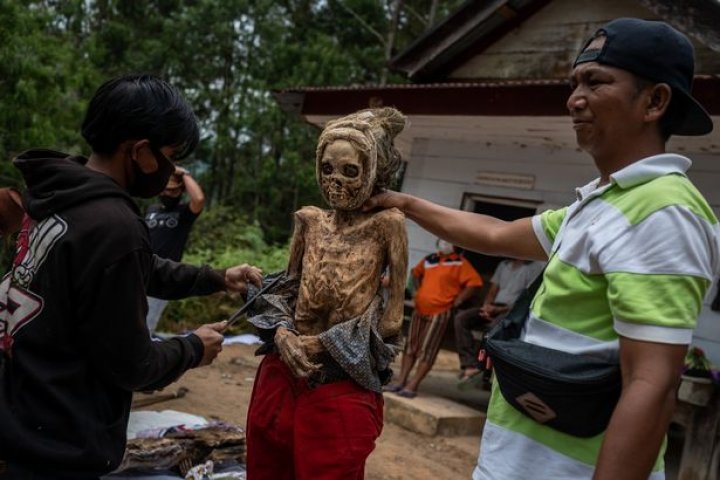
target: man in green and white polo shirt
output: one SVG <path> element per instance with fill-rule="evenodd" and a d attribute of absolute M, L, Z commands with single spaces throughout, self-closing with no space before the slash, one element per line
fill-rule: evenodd
<path fill-rule="evenodd" d="M 578 438 L 552 429 L 520 413 L 505 400 L 495 383 L 473 480 L 663 479 L 664 438 L 672 415 L 679 376 L 705 292 L 720 267 L 719 226 L 711 208 L 685 175 L 691 160 L 665 151 L 669 135 L 702 135 L 712 131 L 712 120 L 690 94 L 694 70 L 693 47 L 685 36 L 665 23 L 623 18 L 608 23 L 589 40 L 576 60 L 569 79 L 573 90 L 567 102 L 579 146 L 591 155 L 601 176 L 577 190 L 577 201 L 568 207 L 512 222 L 444 207 L 403 193 L 385 192 L 371 199 L 365 208 L 397 207 L 422 227 L 456 245 L 487 254 L 548 261 L 542 284 L 534 298 L 523 336 L 523 341 L 579 355 L 593 355 L 619 362 L 622 374 L 622 393 L 605 432 L 593 438 Z"/>

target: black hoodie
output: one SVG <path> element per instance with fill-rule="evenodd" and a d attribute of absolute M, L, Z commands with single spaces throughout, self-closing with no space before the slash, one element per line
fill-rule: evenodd
<path fill-rule="evenodd" d="M 132 391 L 163 387 L 200 362 L 204 350 L 201 340 L 193 334 L 161 342 L 151 341 L 145 322 L 147 308 L 146 295 L 170 299 L 211 293 L 224 288 L 224 276 L 206 267 L 198 268 L 160 259 L 151 253 L 147 229 L 138 208 L 126 191 L 108 176 L 84 167 L 85 159 L 50 151 L 34 150 L 19 156 L 14 163 L 24 176 L 27 187 L 25 202 L 28 214 L 19 235 L 13 268 L 0 285 L 0 460 L 62 477 L 77 478 L 97 476 L 115 469 L 123 457 Z"/>

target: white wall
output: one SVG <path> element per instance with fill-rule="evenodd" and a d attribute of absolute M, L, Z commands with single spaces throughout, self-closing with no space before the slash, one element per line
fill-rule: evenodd
<path fill-rule="evenodd" d="M 519 199 L 560 206 L 573 202 L 574 187 L 588 182 L 597 176 L 591 159 L 575 150 L 561 149 L 539 145 L 527 145 L 520 147 L 511 143 L 498 143 L 496 138 L 491 141 L 468 141 L 445 139 L 416 138 L 413 143 L 411 157 L 403 184 L 403 191 L 452 208 L 459 208 L 464 194 L 468 193 L 499 197 Z M 508 173 L 534 176 L 534 186 L 532 190 L 484 185 L 477 181 L 478 172 Z M 421 229 L 413 222 L 408 221 L 408 232 L 410 248 L 410 264 L 414 266 L 424 255 L 435 250 L 435 237 Z"/>

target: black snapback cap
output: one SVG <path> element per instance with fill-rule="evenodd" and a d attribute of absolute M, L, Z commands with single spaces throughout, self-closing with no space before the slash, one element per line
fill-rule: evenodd
<path fill-rule="evenodd" d="M 670 133 L 678 135 L 703 135 L 713 131 L 713 123 L 708 113 L 691 95 L 692 84 L 694 75 L 694 48 L 686 36 L 666 23 L 659 21 L 650 21 L 633 18 L 618 18 L 601 27 L 592 38 L 588 40 L 573 65 L 589 62 L 596 62 L 623 69 L 647 80 L 659 83 L 667 83 L 673 91 L 671 102 L 673 119 L 670 125 Z M 606 38 L 602 48 L 587 50 L 588 45 L 599 36 Z"/>

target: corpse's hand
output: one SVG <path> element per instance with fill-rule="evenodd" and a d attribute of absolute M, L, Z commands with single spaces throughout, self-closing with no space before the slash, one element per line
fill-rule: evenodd
<path fill-rule="evenodd" d="M 227 269 L 225 273 L 225 285 L 227 290 L 233 292 L 238 292 L 244 294 L 247 292 L 248 283 L 252 283 L 259 288 L 262 286 L 262 270 L 256 267 L 246 264 L 242 264 Z"/>
<path fill-rule="evenodd" d="M 224 321 L 215 323 L 203 325 L 193 332 L 196 335 L 200 338 L 203 344 L 203 357 L 198 366 L 205 366 L 210 364 L 222 350 L 222 343 L 224 338 L 221 332 L 226 328 L 227 321 Z"/>
<path fill-rule="evenodd" d="M 293 332 L 283 327 L 278 327 L 274 337 L 274 341 L 278 351 L 284 363 L 288 366 L 295 377 L 306 377 L 319 369 L 322 365 L 310 362 L 310 356 L 306 348 L 306 343 L 310 349 L 316 348 L 312 341 L 306 339 L 317 337 L 298 336 Z"/>
<path fill-rule="evenodd" d="M 320 354 L 325 351 L 325 349 L 322 343 L 317 336 L 302 335 L 299 337 L 308 358 L 315 361 Z"/>

